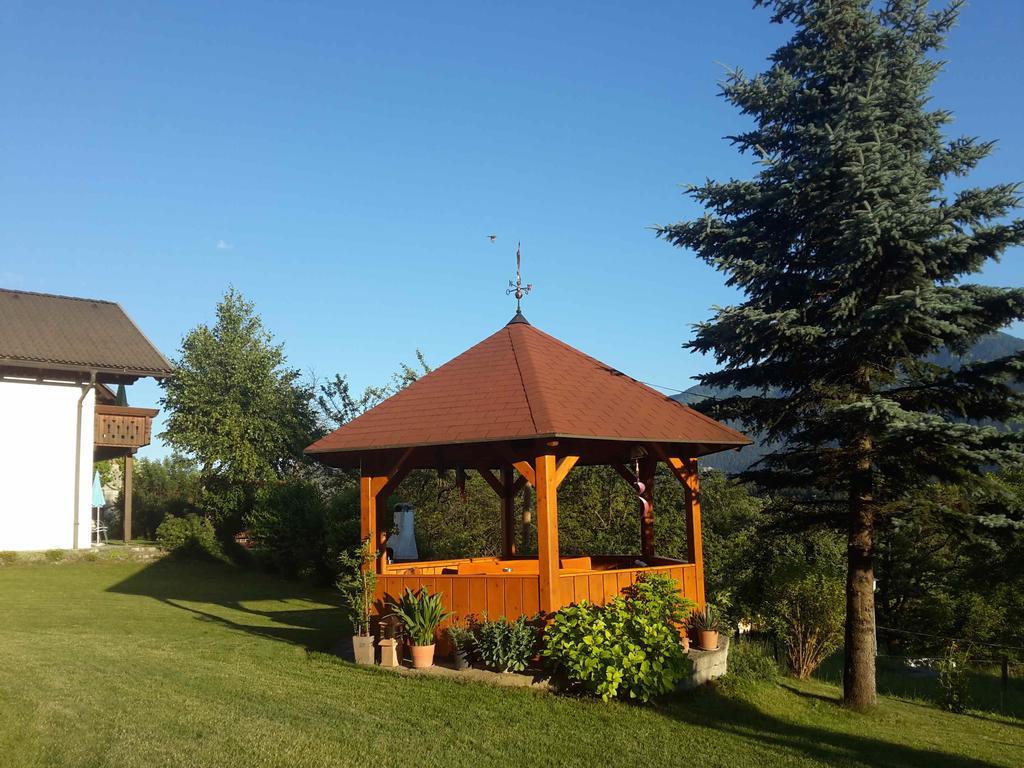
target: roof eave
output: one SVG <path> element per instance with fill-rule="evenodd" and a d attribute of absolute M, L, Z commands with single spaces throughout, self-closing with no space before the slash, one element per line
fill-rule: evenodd
<path fill-rule="evenodd" d="M 173 370 L 147 370 L 128 367 L 116 367 L 100 365 L 57 363 L 48 361 L 6 357 L 0 356 L 0 368 L 5 367 L 19 368 L 28 370 L 47 371 L 104 375 L 124 377 L 164 379 L 173 375 Z"/>

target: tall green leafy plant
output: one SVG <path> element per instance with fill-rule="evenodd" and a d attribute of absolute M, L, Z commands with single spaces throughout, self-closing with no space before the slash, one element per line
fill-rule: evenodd
<path fill-rule="evenodd" d="M 436 630 L 444 619 L 452 615 L 443 608 L 440 593 L 431 594 L 423 587 L 415 593 L 407 587 L 398 603 L 389 604 L 395 615 L 401 620 L 405 630 L 414 646 L 429 646 L 435 643 Z"/>
<path fill-rule="evenodd" d="M 1010 385 L 1024 378 L 1024 353 L 959 366 L 926 360 L 943 347 L 962 353 L 980 338 L 1024 317 L 1024 288 L 977 285 L 968 278 L 1024 238 L 1024 222 L 1009 217 L 1021 202 L 1017 183 L 946 190 L 949 180 L 967 175 L 992 152 L 993 142 L 945 135 L 951 112 L 930 106 L 930 89 L 943 64 L 935 56 L 958 17 L 960 1 L 932 12 L 921 0 L 756 0 L 793 34 L 770 58 L 768 70 L 752 78 L 737 70 L 727 76 L 722 96 L 748 118 L 749 126 L 730 139 L 740 152 L 752 154 L 759 168 L 754 178 L 706 182 L 688 191 L 707 211 L 699 218 L 660 228 L 660 237 L 694 251 L 743 294 L 739 304 L 716 309 L 712 319 L 699 325 L 688 349 L 712 354 L 721 369 L 698 378 L 703 385 L 737 392 L 698 406 L 718 417 L 737 420 L 775 448 L 747 476 L 774 490 L 806 521 L 834 523 L 847 537 L 844 693 L 847 704 L 864 708 L 875 703 L 874 556 L 878 529 L 895 516 L 921 512 L 899 508 L 900 499 L 927 482 L 958 483 L 965 491 L 965 505 L 938 510 L 951 526 L 1008 525 L 1019 513 L 983 470 L 1024 462 L 1024 433 L 995 430 L 990 424 L 1024 416 L 1024 396 Z"/>
<path fill-rule="evenodd" d="M 339 557 L 340 576 L 335 584 L 341 593 L 343 605 L 349 617 L 354 633 L 363 636 L 369 636 L 377 581 L 374 558 L 369 545 L 370 541 L 368 537 L 357 547 L 344 551 Z"/>

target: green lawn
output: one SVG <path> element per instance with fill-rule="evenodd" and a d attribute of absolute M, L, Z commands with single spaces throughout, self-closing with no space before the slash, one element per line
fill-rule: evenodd
<path fill-rule="evenodd" d="M 836 707 L 837 688 L 822 682 L 768 686 L 734 699 L 706 690 L 651 707 L 606 704 L 527 691 L 404 676 L 350 665 L 324 653 L 345 631 L 331 594 L 225 566 L 164 561 L 149 563 L 99 561 L 0 565 L 0 765 L 9 766 L 414 766 L 691 766 L 862 765 L 942 768 L 1021 765 L 1024 760 L 1024 722 L 982 713 L 955 717 L 918 702 L 884 699 L 876 713 L 861 716 Z"/>

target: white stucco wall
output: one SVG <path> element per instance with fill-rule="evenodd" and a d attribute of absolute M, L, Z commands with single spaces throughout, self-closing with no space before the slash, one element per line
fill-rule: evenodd
<path fill-rule="evenodd" d="M 80 476 L 78 546 L 87 549 L 91 542 L 91 505 L 95 392 L 91 388 L 75 385 L 0 381 L 0 550 L 42 550 L 54 548 L 73 549 L 76 439 L 80 439 L 78 470 Z M 78 412 L 81 399 L 81 435 L 78 431 Z"/>

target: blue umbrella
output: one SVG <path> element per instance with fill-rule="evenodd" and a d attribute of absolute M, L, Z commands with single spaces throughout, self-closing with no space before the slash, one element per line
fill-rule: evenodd
<path fill-rule="evenodd" d="M 96 471 L 94 475 L 92 498 L 92 507 L 105 507 L 106 503 L 103 493 L 101 479 L 98 471 Z"/>

